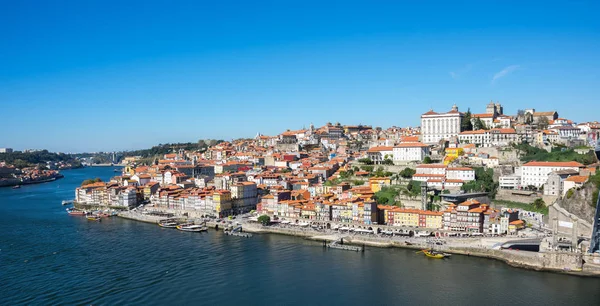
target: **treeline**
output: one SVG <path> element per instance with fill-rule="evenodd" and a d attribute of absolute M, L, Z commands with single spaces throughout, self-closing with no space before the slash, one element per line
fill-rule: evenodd
<path fill-rule="evenodd" d="M 597 161 L 596 157 L 593 151 L 591 150 L 585 154 L 580 154 L 569 148 L 559 147 L 552 148 L 551 152 L 526 144 L 513 145 L 521 154 L 521 162 L 538 161 L 561 162 L 575 161 L 585 165 L 593 164 Z"/>
<path fill-rule="evenodd" d="M 46 150 L 40 150 L 42 151 L 30 152 L 20 152 L 4 153 L 0 153 L 0 161 L 4 161 L 8 164 L 14 165 L 16 167 L 20 168 L 33 166 L 41 164 L 46 164 L 47 161 L 54 162 L 63 162 L 70 163 L 76 166 L 80 163 L 72 156 L 68 154 L 60 153 L 53 153 Z"/>
<path fill-rule="evenodd" d="M 132 151 L 123 152 L 123 156 L 140 156 L 143 158 L 145 158 L 177 152 L 181 149 L 185 150 L 194 151 L 201 151 L 205 150 L 209 147 L 224 142 L 224 140 L 217 140 L 211 139 L 209 140 L 200 140 L 195 143 L 190 142 L 186 143 L 174 143 L 160 144 L 149 149 L 136 150 Z"/>

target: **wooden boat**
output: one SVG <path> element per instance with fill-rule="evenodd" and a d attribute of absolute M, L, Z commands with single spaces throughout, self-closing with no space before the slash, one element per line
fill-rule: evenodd
<path fill-rule="evenodd" d="M 207 231 L 207 227 L 202 225 L 191 224 L 189 225 L 180 225 L 176 227 L 178 230 L 190 232 L 198 232 Z"/>
<path fill-rule="evenodd" d="M 86 212 L 84 211 L 77 210 L 73 208 L 67 208 L 66 211 L 67 211 L 69 215 L 73 215 L 80 216 L 86 215 Z"/>
<path fill-rule="evenodd" d="M 446 257 L 443 253 L 436 252 L 432 250 L 422 250 L 422 251 L 427 257 L 432 258 L 438 259 L 442 259 Z"/>
<path fill-rule="evenodd" d="M 176 228 L 178 225 L 178 223 L 174 222 L 162 222 L 158 223 L 159 226 L 165 228 Z"/>
<path fill-rule="evenodd" d="M 96 215 L 88 215 L 86 218 L 90 221 L 101 221 L 101 217 Z"/>

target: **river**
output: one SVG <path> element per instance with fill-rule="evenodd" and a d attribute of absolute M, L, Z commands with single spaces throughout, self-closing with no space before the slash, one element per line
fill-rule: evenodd
<path fill-rule="evenodd" d="M 24 186 L 20 189 L 0 188 L 0 305 L 92 304 L 97 305 L 259 305 L 411 305 L 432 304 L 455 305 L 558 305 L 562 304 L 593 305 L 600 301 L 600 280 L 513 268 L 499 261 L 454 255 L 450 260 L 429 259 L 410 250 L 367 248 L 364 253 L 322 249 L 322 244 L 295 237 L 266 234 L 245 238 L 226 236 L 218 232 L 190 233 L 160 228 L 154 225 L 117 218 L 106 219 L 101 222 L 91 222 L 82 217 L 68 216 L 60 202 L 73 197 L 75 187 L 87 178 L 99 177 L 107 181 L 114 173 L 110 166 L 62 171 L 66 178 L 50 183 Z"/>

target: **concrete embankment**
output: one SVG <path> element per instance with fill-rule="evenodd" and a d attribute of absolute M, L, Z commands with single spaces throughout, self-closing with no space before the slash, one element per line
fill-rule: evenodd
<path fill-rule="evenodd" d="M 579 276 L 587 276 L 600 277 L 600 265 L 584 264 L 584 255 L 575 253 L 557 252 L 540 253 L 514 250 L 501 250 L 478 247 L 465 247 L 458 243 L 449 242 L 448 244 L 436 247 L 436 249 L 453 254 L 486 258 L 503 261 L 511 266 L 533 270 L 555 272 Z M 345 243 L 355 245 L 362 245 L 376 247 L 394 247 L 418 250 L 428 248 L 425 240 L 418 242 L 410 242 L 394 240 L 387 238 L 364 237 L 347 235 L 327 234 L 314 231 L 308 228 L 297 229 L 293 228 L 280 228 L 244 223 L 242 226 L 243 232 L 256 233 L 277 234 L 301 237 L 310 240 L 331 242 L 343 237 Z M 155 224 L 166 217 L 142 214 L 135 212 L 120 212 L 119 217 Z M 218 225 L 218 229 L 223 229 L 226 225 L 208 221 L 207 226 L 214 228 Z M 593 262 L 587 256 L 586 262 Z"/>
<path fill-rule="evenodd" d="M 471 256 L 493 259 L 502 261 L 512 266 L 539 271 L 557 272 L 571 275 L 600 277 L 600 268 L 590 265 L 583 265 L 583 254 L 564 252 L 556 252 L 542 253 L 511 250 L 500 250 L 484 248 L 470 247 L 444 246 L 439 246 L 435 248 L 448 253 L 460 255 Z M 331 242 L 339 239 L 339 235 L 326 235 L 308 230 L 302 230 L 282 228 L 274 228 L 258 226 L 250 226 L 244 225 L 244 231 L 259 233 L 266 233 L 279 234 L 303 237 L 310 240 Z M 363 237 L 357 237 L 345 236 L 344 243 L 377 247 L 392 247 L 419 250 L 430 247 L 423 241 L 422 243 L 409 243 L 384 238 L 382 239 Z"/>
<path fill-rule="evenodd" d="M 161 220 L 166 219 L 166 217 L 160 216 L 151 215 L 143 214 L 135 212 L 128 211 L 124 211 L 124 212 L 117 213 L 119 217 L 132 220 L 156 224 Z"/>

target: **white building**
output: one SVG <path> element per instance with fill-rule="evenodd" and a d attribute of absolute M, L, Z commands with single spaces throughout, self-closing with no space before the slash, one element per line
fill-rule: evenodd
<path fill-rule="evenodd" d="M 11 148 L 0 148 L 0 153 L 12 153 L 13 151 L 13 149 Z"/>
<path fill-rule="evenodd" d="M 430 154 L 430 149 L 428 145 L 418 142 L 408 142 L 404 143 L 401 143 L 393 147 L 393 162 L 423 161 L 424 158 Z"/>
<path fill-rule="evenodd" d="M 378 146 L 370 148 L 367 152 L 367 154 L 368 158 L 372 160 L 375 164 L 379 164 L 385 160 L 386 158 L 392 160 L 394 152 L 393 151 L 394 148 L 390 146 Z"/>
<path fill-rule="evenodd" d="M 522 177 L 521 186 L 534 186 L 538 188 L 544 185 L 548 181 L 548 176 L 551 172 L 570 169 L 571 170 L 579 171 L 580 167 L 581 168 L 585 166 L 577 162 L 539 162 L 533 161 L 525 164 L 521 167 Z"/>
<path fill-rule="evenodd" d="M 458 136 L 459 142 L 465 144 L 474 144 L 480 147 L 505 146 L 509 145 L 509 144 L 518 142 L 519 137 L 515 129 L 509 128 L 496 128 L 489 130 L 483 130 L 467 131 L 461 132 Z"/>
<path fill-rule="evenodd" d="M 452 168 L 447 168 L 446 171 L 446 178 L 456 180 L 471 181 L 475 180 L 475 172 L 472 168 L 464 167 L 456 167 Z"/>
<path fill-rule="evenodd" d="M 461 187 L 463 182 L 475 180 L 475 172 L 472 168 L 464 167 L 448 167 L 442 164 L 424 164 L 416 166 L 416 174 L 413 176 L 413 180 L 424 182 L 430 187 L 442 189 L 448 188 Z"/>
<path fill-rule="evenodd" d="M 499 187 L 503 189 L 517 189 L 520 187 L 521 181 L 521 176 L 515 175 L 511 175 L 507 176 L 500 176 L 499 179 Z"/>
<path fill-rule="evenodd" d="M 559 137 L 563 139 L 567 139 L 578 138 L 581 133 L 581 131 L 579 128 L 571 126 L 560 126 L 550 129 L 557 132 Z"/>
<path fill-rule="evenodd" d="M 422 142 L 429 144 L 437 143 L 442 139 L 448 140 L 452 137 L 457 136 L 460 132 L 462 119 L 464 115 L 458 111 L 458 108 L 455 104 L 450 111 L 446 113 L 437 113 L 432 110 L 421 115 L 421 124 Z"/>

